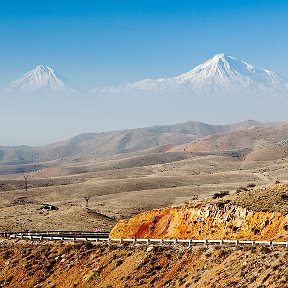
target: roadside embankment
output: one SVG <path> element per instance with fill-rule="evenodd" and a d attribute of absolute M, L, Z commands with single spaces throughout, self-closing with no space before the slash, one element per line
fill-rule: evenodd
<path fill-rule="evenodd" d="M 287 287 L 288 268 L 286 264 L 288 260 L 288 251 L 282 247 L 248 247 L 217 245 L 207 247 L 194 245 L 192 249 L 182 246 L 159 246 L 106 244 L 78 243 L 59 243 L 29 242 L 20 240 L 18 241 L 8 241 L 0 242 L 0 287 L 12 288 L 16 287 L 29 288 L 60 288 L 75 287 L 79 288 L 98 287 L 108 288 L 151 287 L 157 288 L 168 287 L 191 287 L 195 288 L 210 287 L 233 287 L 237 288 L 246 287 L 262 287 L 279 288 Z"/>
<path fill-rule="evenodd" d="M 286 211 L 287 202 L 286 195 L 287 184 L 272 185 L 269 189 L 263 188 L 245 190 L 234 197 L 228 196 L 227 198 L 220 201 L 216 201 L 206 204 L 200 204 L 193 207 L 175 207 L 149 211 L 138 215 L 130 219 L 123 220 L 117 223 L 110 234 L 110 238 L 133 238 L 190 239 L 227 239 L 250 240 L 259 240 L 288 241 L 288 215 Z M 279 202 L 277 208 L 274 212 L 263 205 L 263 212 L 258 204 L 254 211 L 253 203 L 248 203 L 249 197 L 252 202 L 257 198 L 262 198 L 258 201 L 266 201 L 266 206 L 269 205 L 269 196 L 270 192 L 274 206 L 278 194 Z M 271 190 L 280 192 L 272 197 Z M 244 205 L 240 207 L 239 203 Z"/>

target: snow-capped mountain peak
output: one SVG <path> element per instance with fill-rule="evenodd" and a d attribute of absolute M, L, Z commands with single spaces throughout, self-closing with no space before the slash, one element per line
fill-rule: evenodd
<path fill-rule="evenodd" d="M 18 79 L 10 83 L 10 84 L 7 90 L 10 92 L 25 93 L 36 92 L 36 93 L 40 92 L 44 92 L 48 93 L 52 92 L 63 93 L 77 93 L 78 91 L 70 81 L 60 74 L 52 69 L 51 67 L 47 66 L 40 65 L 28 72 Z"/>
<path fill-rule="evenodd" d="M 288 92 L 288 83 L 281 76 L 274 72 L 264 69 L 259 68 L 230 56 L 227 56 L 222 53 L 216 55 L 204 63 L 195 67 L 194 69 L 177 77 L 178 82 L 184 82 L 189 81 L 193 86 L 194 90 L 201 92 L 216 92 L 229 90 L 246 89 L 250 89 L 262 91 L 267 90 L 274 90 L 278 92 Z"/>
<path fill-rule="evenodd" d="M 288 94 L 288 82 L 278 74 L 269 70 L 256 67 L 243 61 L 238 60 L 234 57 L 228 56 L 223 53 L 219 53 L 191 70 L 178 76 L 170 78 L 162 78 L 154 80 L 150 79 L 147 79 L 133 83 L 129 83 L 125 85 L 114 87 L 114 90 L 122 90 L 133 89 L 145 91 L 162 91 L 167 92 L 171 91 L 179 93 L 200 94 L 226 94 L 242 92 L 250 94 L 268 93 L 269 94 Z"/>

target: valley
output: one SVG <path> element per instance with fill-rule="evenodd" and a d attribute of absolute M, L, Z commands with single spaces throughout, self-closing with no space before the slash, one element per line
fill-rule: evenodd
<path fill-rule="evenodd" d="M 195 239 L 228 239 L 276 241 L 287 241 L 287 210 L 288 176 L 287 123 L 263 123 L 248 121 L 241 123 L 217 128 L 197 123 L 176 125 L 178 132 L 174 132 L 175 127 L 156 127 L 143 130 L 110 133 L 107 146 L 103 145 L 102 135 L 80 135 L 73 139 L 39 148 L 26 148 L 19 153 L 23 147 L 5 147 L 2 153 L 0 183 L 0 231 L 88 230 L 103 229 L 110 231 L 110 237 L 122 238 Z M 101 243 L 32 241 L 17 239 L 0 239 L 0 269 L 0 287 L 59 287 L 140 287 L 225 287 L 243 287 L 244 283 L 248 287 L 286 287 L 287 281 L 286 261 L 287 253 L 284 247 L 249 247 L 218 245 L 204 246 L 162 245 Z M 143 132 L 147 141 L 142 151 L 137 140 Z M 181 137 L 171 137 L 162 142 L 166 133 L 179 133 L 180 126 L 182 133 Z M 198 136 L 186 126 L 197 127 Z M 194 135 L 192 140 L 187 138 L 189 133 Z M 118 145 L 126 139 L 124 146 Z"/>
<path fill-rule="evenodd" d="M 47 146 L 45 153 L 39 154 L 39 160 L 28 164 L 19 164 L 18 153 L 10 153 L 12 158 L 3 157 L 2 175 L 0 177 L 1 197 L 0 212 L 1 210 L 0 224 L 1 230 L 61 230 L 65 229 L 88 230 L 98 226 L 109 230 L 120 220 L 150 210 L 173 206 L 184 206 L 196 201 L 206 201 L 212 198 L 214 194 L 223 191 L 233 194 L 238 189 L 251 184 L 261 186 L 288 179 L 287 151 L 285 141 L 288 137 L 286 124 L 263 124 L 252 121 L 228 127 L 236 127 L 236 131 L 226 132 L 198 138 L 188 144 L 181 145 L 173 144 L 151 147 L 158 144 L 158 141 L 150 143 L 149 149 L 137 151 L 136 145 L 132 152 L 113 155 L 87 157 L 97 144 L 93 134 L 88 137 L 89 141 L 79 143 L 69 147 L 70 154 L 63 158 L 57 160 L 46 155 L 55 155 L 50 149 L 56 145 Z M 52 204 L 60 209 L 56 211 L 43 211 L 38 209 L 42 203 Z M 27 167 L 27 173 L 17 173 L 16 167 Z M 157 127 L 158 131 L 171 131 L 174 127 Z M 89 197 L 89 212 L 86 208 L 85 197 Z M 73 140 L 58 144 L 57 147 L 62 147 Z M 131 147 L 135 140 L 130 140 L 126 145 Z M 146 130 L 155 135 L 155 128 Z M 162 138 L 163 132 L 158 132 L 158 138 Z M 278 152 L 276 153 L 273 145 L 278 145 Z M 25 177 L 27 177 L 27 192 L 25 185 Z M 114 147 L 120 146 L 115 142 Z"/>

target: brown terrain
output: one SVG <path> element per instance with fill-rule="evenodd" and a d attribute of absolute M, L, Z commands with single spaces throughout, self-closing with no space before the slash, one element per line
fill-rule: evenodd
<path fill-rule="evenodd" d="M 74 138 L 74 145 L 66 146 L 62 143 L 39 149 L 26 148 L 5 148 L 2 153 L 0 173 L 0 231 L 55 230 L 91 230 L 98 226 L 111 231 L 110 237 L 169 238 L 185 238 L 204 239 L 213 238 L 288 241 L 288 170 L 287 153 L 288 125 L 257 125 L 249 122 L 246 126 L 212 129 L 212 133 L 222 133 L 211 135 L 209 126 L 195 141 L 186 125 L 177 127 L 178 131 L 184 138 L 176 143 L 172 142 L 173 136 L 167 136 L 167 126 L 164 130 L 166 142 L 161 141 L 162 146 L 157 146 L 163 134 L 154 129 L 148 144 L 141 150 L 136 139 L 143 132 L 135 131 L 129 136 L 105 134 L 99 143 L 90 134 L 84 135 L 86 140 L 80 144 Z M 0 287 L 71 287 L 272 287 L 287 287 L 287 252 L 285 248 L 211 247 L 156 247 L 136 246 L 78 244 L 12 241 L 3 240 L 0 244 Z M 41 203 L 48 203 L 57 206 L 58 210 L 44 210 Z M 114 139 L 112 147 L 101 147 L 106 140 L 109 144 L 109 137 Z M 102 153 L 97 154 L 95 146 L 89 146 L 91 142 L 101 148 Z M 87 208 L 84 197 L 90 197 Z M 27 177 L 27 191 L 24 177 Z M 148 127 L 144 133 L 150 133 Z"/>
<path fill-rule="evenodd" d="M 230 195 L 224 195 L 230 193 L 215 193 L 213 199 L 207 203 L 207 201 L 193 201 L 191 207 L 187 204 L 182 207 L 169 208 L 161 209 L 145 212 L 134 217 L 126 220 L 119 221 L 110 233 L 110 237 L 117 238 L 184 239 L 222 239 L 276 241 L 288 241 L 288 184 L 280 184 L 261 188 L 243 188 Z"/>
<path fill-rule="evenodd" d="M 200 288 L 207 287 L 231 287 L 244 288 L 260 287 L 283 288 L 288 287 L 288 269 L 287 265 L 288 257 L 288 251 L 282 248 L 264 247 L 228 247 L 216 245 L 206 247 L 200 246 L 193 246 L 192 250 L 184 246 L 135 246 L 131 245 L 121 246 L 114 244 L 109 245 L 85 243 L 50 243 L 24 242 L 20 240 L 16 242 L 1 242 L 0 251 L 0 287 L 46 288 L 57 287 L 65 288 L 70 287 L 124 288 L 137 287 L 186 287 Z"/>

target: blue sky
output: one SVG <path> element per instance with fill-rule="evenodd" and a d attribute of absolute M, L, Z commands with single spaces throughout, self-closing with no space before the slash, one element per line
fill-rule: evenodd
<path fill-rule="evenodd" d="M 288 44 L 287 30 L 288 8 L 288 1 L 246 1 L 224 1 L 192 0 L 164 1 L 160 0 L 114 1 L 105 0 L 101 1 L 68 1 L 64 0 L 36 1 L 10 0 L 0 2 L 0 87 L 4 87 L 12 80 L 39 64 L 49 65 L 83 88 L 90 88 L 135 81 L 147 78 L 157 78 L 177 75 L 190 69 L 217 53 L 222 52 L 255 65 L 273 70 L 288 77 L 288 62 L 287 58 Z"/>
<path fill-rule="evenodd" d="M 176 76 L 189 70 L 216 54 L 222 52 L 257 66 L 275 71 L 288 78 L 288 39 L 287 35 L 288 9 L 288 0 L 267 0 L 213 0 L 186 0 L 141 0 L 125 1 L 51 0 L 47 1 L 3 0 L 0 4 L 0 91 L 4 89 L 10 82 L 29 70 L 40 64 L 50 66 L 80 87 L 85 89 L 131 82 L 144 79 Z M 119 129 L 141 127 L 159 124 L 170 124 L 193 120 L 217 124 L 246 120 L 252 118 L 262 121 L 286 120 L 282 115 L 287 115 L 284 104 L 281 114 L 277 109 L 271 114 L 270 101 L 263 105 L 263 111 L 259 109 L 258 103 L 251 103 L 249 114 L 246 108 L 247 104 L 239 98 L 235 106 L 240 112 L 229 111 L 220 103 L 211 104 L 204 101 L 195 106 L 194 99 L 159 99 L 131 98 L 124 99 L 104 99 L 14 98 L 0 93 L 1 108 L 0 119 L 0 145 L 17 145 L 21 144 L 40 145 L 62 140 L 84 132 L 96 132 Z"/>

